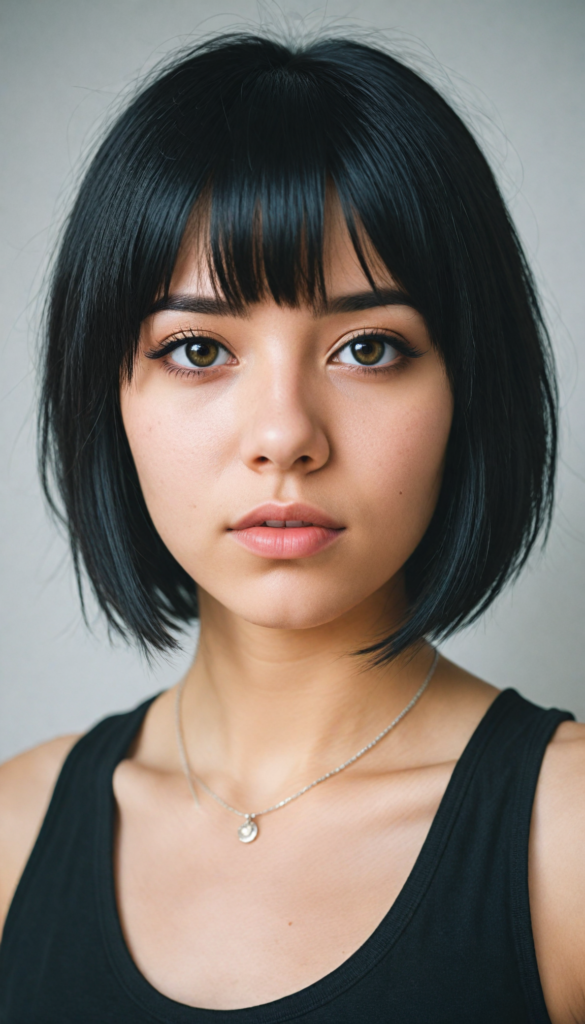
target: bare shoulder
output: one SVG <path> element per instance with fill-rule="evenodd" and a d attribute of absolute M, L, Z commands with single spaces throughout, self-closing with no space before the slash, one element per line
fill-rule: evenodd
<path fill-rule="evenodd" d="M 49 803 L 56 781 L 65 758 L 78 737 L 71 735 L 61 737 L 40 745 L 13 758 L 0 766 L 0 932 L 13 895 L 37 836 Z"/>
<path fill-rule="evenodd" d="M 554 842 L 551 829 L 561 838 L 560 831 L 566 840 L 572 837 L 585 836 L 585 724 L 568 721 L 560 724 L 546 750 L 542 765 L 535 799 L 534 820 L 535 837 L 540 841 Z M 566 855 L 573 850 L 572 843 Z M 584 868 L 585 860 L 580 858 Z"/>
<path fill-rule="evenodd" d="M 552 1022 L 585 1021 L 585 890 L 585 724 L 567 722 L 560 725 L 547 749 L 543 762 L 535 799 L 531 836 L 530 861 L 530 893 L 533 928 L 539 968 L 548 1009 Z"/>

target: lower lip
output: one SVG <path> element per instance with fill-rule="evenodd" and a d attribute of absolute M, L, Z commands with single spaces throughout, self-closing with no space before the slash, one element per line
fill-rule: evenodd
<path fill-rule="evenodd" d="M 240 530 L 232 530 L 231 534 L 237 542 L 255 554 L 269 559 L 295 559 L 309 557 L 327 548 L 343 533 L 343 529 L 330 529 L 318 526 L 283 528 L 258 526 Z"/>

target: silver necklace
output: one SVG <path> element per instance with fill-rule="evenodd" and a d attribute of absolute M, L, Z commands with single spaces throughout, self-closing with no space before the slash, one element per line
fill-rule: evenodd
<path fill-rule="evenodd" d="M 350 758 L 334 769 L 316 779 L 292 795 L 269 807 L 257 812 L 244 812 L 233 807 L 226 802 L 192 771 L 187 756 L 181 724 L 181 701 L 185 682 L 184 678 L 177 687 L 175 705 L 175 722 L 177 743 L 182 767 L 192 796 L 198 806 L 199 800 L 193 781 L 222 807 L 226 810 L 245 819 L 238 829 L 238 837 L 241 842 L 246 844 L 254 841 L 259 833 L 257 819 L 262 816 L 279 810 L 320 784 L 344 770 L 366 754 L 391 732 L 414 707 L 428 686 L 434 673 L 439 657 L 438 651 L 435 650 L 433 662 L 424 682 L 407 705 L 393 721 L 369 743 Z"/>

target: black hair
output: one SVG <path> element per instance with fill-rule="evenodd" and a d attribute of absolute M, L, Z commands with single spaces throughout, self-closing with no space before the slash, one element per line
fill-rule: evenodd
<path fill-rule="evenodd" d="M 83 566 L 110 625 L 152 650 L 175 645 L 174 630 L 197 615 L 196 584 L 164 546 L 147 511 L 122 423 L 119 400 L 121 375 L 131 373 L 140 327 L 156 297 L 167 290 L 179 247 L 196 204 L 206 202 L 208 257 L 216 287 L 235 309 L 271 294 L 277 303 L 293 305 L 324 294 L 323 239 L 326 193 L 334 188 L 360 261 L 375 288 L 362 242 L 365 237 L 422 314 L 449 373 L 455 401 L 441 494 L 429 528 L 405 567 L 409 614 L 394 634 L 369 649 L 381 661 L 425 637 L 439 639 L 477 617 L 520 569 L 551 514 L 556 452 L 556 393 L 550 348 L 530 271 L 491 170 L 464 122 L 430 84 L 386 52 L 350 39 L 324 38 L 299 47 L 248 34 L 216 37 L 173 60 L 133 100 L 108 133 L 88 169 L 69 218 L 55 264 L 49 301 L 40 430 L 41 469 L 45 493 L 67 523 L 80 590 Z"/>

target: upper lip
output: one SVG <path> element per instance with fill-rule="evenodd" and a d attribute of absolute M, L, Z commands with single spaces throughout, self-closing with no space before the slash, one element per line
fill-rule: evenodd
<path fill-rule="evenodd" d="M 297 502 L 288 504 L 282 503 L 269 502 L 258 506 L 237 520 L 229 529 L 234 530 L 241 530 L 262 525 L 267 521 L 292 521 L 308 523 L 330 529 L 343 529 L 342 525 L 322 510 L 314 506 Z"/>

